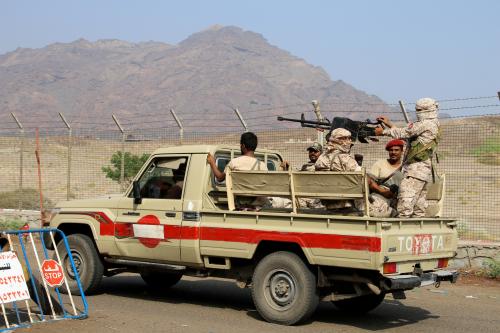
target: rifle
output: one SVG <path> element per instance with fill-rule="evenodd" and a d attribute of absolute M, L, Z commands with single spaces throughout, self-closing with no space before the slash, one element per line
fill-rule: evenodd
<path fill-rule="evenodd" d="M 328 130 L 326 138 L 328 140 L 333 130 L 337 128 L 343 128 L 350 131 L 353 137 L 353 141 L 357 140 L 363 143 L 368 143 L 368 140 L 375 141 L 379 141 L 375 138 L 375 128 L 381 124 L 379 121 L 372 121 L 368 119 L 365 121 L 357 121 L 344 117 L 334 117 L 332 122 L 326 118 L 316 121 L 310 120 L 306 120 L 304 114 L 301 114 L 301 119 L 286 118 L 280 116 L 276 117 L 278 121 L 284 121 L 297 122 L 301 123 L 301 127 L 305 127 Z"/>

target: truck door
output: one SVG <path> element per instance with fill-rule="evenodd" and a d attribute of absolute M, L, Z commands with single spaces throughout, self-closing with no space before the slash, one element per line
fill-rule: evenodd
<path fill-rule="evenodd" d="M 115 241 L 120 254 L 123 258 L 134 258 L 147 260 L 152 259 L 172 262 L 180 261 L 180 241 L 184 187 L 184 177 L 189 166 L 189 155 L 169 155 L 162 157 L 155 157 L 148 165 L 139 179 L 142 200 L 141 204 L 135 204 L 132 192 L 121 200 L 118 205 L 117 218 L 115 222 Z"/>

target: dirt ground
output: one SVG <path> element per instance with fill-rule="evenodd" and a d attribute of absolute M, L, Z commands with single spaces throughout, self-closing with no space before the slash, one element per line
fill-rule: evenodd
<path fill-rule="evenodd" d="M 500 281 L 482 278 L 472 274 L 465 274 L 455 286 L 444 282 L 439 289 L 430 286 L 408 291 L 406 300 L 395 300 L 390 294 L 378 308 L 366 315 L 347 315 L 336 310 L 333 305 L 327 302 L 321 303 L 310 321 L 298 326 L 287 327 L 266 323 L 258 314 L 253 305 L 250 290 L 237 288 L 231 281 L 216 279 L 205 279 L 185 278 L 165 294 L 152 294 L 146 291 L 144 284 L 138 275 L 121 275 L 105 279 L 101 294 L 87 297 L 90 307 L 89 318 L 84 320 L 69 320 L 37 324 L 30 328 L 21 329 L 17 332 L 40 332 L 51 333 L 72 331 L 77 332 L 180 332 L 184 333 L 199 332 L 213 333 L 218 332 L 315 332 L 371 332 L 375 331 L 400 332 L 438 332 L 443 333 L 496 332 L 500 326 Z"/>

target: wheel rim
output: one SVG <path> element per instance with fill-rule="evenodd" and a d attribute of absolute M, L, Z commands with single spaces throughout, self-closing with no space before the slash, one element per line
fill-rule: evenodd
<path fill-rule="evenodd" d="M 82 255 L 77 251 L 75 250 L 71 250 L 71 252 L 76 270 L 80 277 L 83 270 L 84 262 Z M 74 280 L 76 279 L 75 274 L 71 266 L 71 264 L 69 256 L 66 256 L 65 261 L 65 269 L 69 277 Z"/>
<path fill-rule="evenodd" d="M 279 311 L 285 311 L 291 307 L 296 298 L 297 290 L 297 284 L 294 277 L 287 271 L 280 269 L 278 270 L 273 270 L 266 275 L 264 289 L 264 293 L 267 303 L 273 308 Z"/>

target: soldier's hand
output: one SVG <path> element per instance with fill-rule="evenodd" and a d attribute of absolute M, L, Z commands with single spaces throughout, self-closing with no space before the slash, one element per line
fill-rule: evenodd
<path fill-rule="evenodd" d="M 379 126 L 375 127 L 374 131 L 376 136 L 382 136 L 383 134 L 383 128 Z"/>
<path fill-rule="evenodd" d="M 207 159 L 207 163 L 211 165 L 214 165 L 215 164 L 215 160 L 214 156 L 209 153 L 208 152 Z"/>
<path fill-rule="evenodd" d="M 289 162 L 285 160 L 286 161 L 281 162 L 280 166 L 282 170 L 287 171 L 288 171 L 290 166 Z"/>
<path fill-rule="evenodd" d="M 377 117 L 377 121 L 379 121 L 383 123 L 385 125 L 390 128 L 394 126 L 393 125 L 389 118 L 384 116 L 379 116 L 381 117 Z"/>

